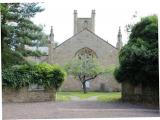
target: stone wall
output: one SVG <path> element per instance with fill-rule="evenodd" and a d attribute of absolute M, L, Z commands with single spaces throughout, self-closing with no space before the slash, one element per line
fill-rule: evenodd
<path fill-rule="evenodd" d="M 29 91 L 27 87 L 23 87 L 23 88 L 17 90 L 12 88 L 5 87 L 4 89 L 3 87 L 2 94 L 2 101 L 5 102 L 35 102 L 50 101 L 55 101 L 55 94 L 56 96 L 55 90 L 51 89 L 47 90 Z"/>
<path fill-rule="evenodd" d="M 156 89 L 150 87 L 146 87 L 142 85 L 134 86 L 126 82 L 123 82 L 122 85 L 122 100 L 125 101 L 134 102 L 145 103 L 157 105 L 159 104 L 159 91 L 160 90 Z"/>

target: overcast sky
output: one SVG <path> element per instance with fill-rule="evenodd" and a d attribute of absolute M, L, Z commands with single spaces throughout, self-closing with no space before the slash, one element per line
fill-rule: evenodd
<path fill-rule="evenodd" d="M 44 29 L 45 33 L 49 34 L 50 32 L 50 26 L 53 26 L 54 33 L 56 42 L 61 43 L 69 38 L 73 35 L 73 11 L 75 8 L 78 12 L 78 17 L 90 17 L 91 15 L 91 10 L 94 9 L 96 10 L 95 25 L 95 33 L 102 38 L 110 43 L 115 46 L 117 41 L 117 39 L 118 27 L 121 26 L 123 43 L 127 43 L 127 35 L 125 31 L 125 25 L 131 23 L 138 21 L 142 17 L 148 15 L 157 14 L 159 5 L 158 0 L 105 0 L 49 0 L 45 0 L 46 2 L 41 4 L 42 7 L 46 10 L 40 13 L 39 13 L 35 16 L 33 20 L 36 24 L 40 24 L 45 25 Z M 137 18 L 133 19 L 132 15 L 136 12 L 134 11 L 137 11 Z"/>

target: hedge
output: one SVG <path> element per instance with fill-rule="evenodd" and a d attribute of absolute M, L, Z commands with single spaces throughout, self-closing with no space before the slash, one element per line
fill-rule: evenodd
<path fill-rule="evenodd" d="M 8 68 L 2 70 L 2 83 L 3 87 L 7 86 L 9 87 L 18 89 L 25 86 L 29 86 L 30 84 L 34 84 L 43 85 L 45 89 L 46 88 L 55 88 L 57 90 L 62 84 L 65 79 L 66 75 L 66 73 L 63 69 L 63 68 L 57 65 L 52 65 L 45 63 L 41 63 L 43 64 L 29 65 L 21 65 L 15 66 Z"/>

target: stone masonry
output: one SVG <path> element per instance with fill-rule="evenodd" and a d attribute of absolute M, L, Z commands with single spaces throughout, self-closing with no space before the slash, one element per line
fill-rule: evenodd
<path fill-rule="evenodd" d="M 29 92 L 28 87 L 24 87 L 16 90 L 16 89 L 5 87 L 4 89 L 3 87 L 2 94 L 2 102 L 35 102 L 50 101 L 55 101 L 56 94 L 55 90 L 51 89 L 46 90 L 30 91 Z"/>

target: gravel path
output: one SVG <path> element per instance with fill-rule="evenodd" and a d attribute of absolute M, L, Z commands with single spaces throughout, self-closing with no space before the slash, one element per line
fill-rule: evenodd
<path fill-rule="evenodd" d="M 73 101 L 80 101 L 80 97 L 74 96 L 70 96 L 70 100 Z"/>
<path fill-rule="evenodd" d="M 83 99 L 85 98 L 81 99 L 80 97 L 76 96 L 70 96 L 70 101 L 97 101 L 97 96 L 94 96 L 90 97 Z"/>
<path fill-rule="evenodd" d="M 141 106 L 134 105 L 127 103 L 118 102 L 106 103 L 95 101 L 69 101 L 67 102 L 47 102 L 27 103 L 3 103 L 2 108 L 3 106 L 3 119 L 34 119 L 34 118 L 38 119 L 53 118 L 51 119 L 58 118 L 97 118 L 116 117 L 160 117 L 160 115 L 156 109 L 148 108 Z"/>
<path fill-rule="evenodd" d="M 97 101 L 97 96 L 93 96 L 88 98 L 87 97 L 86 101 Z"/>

